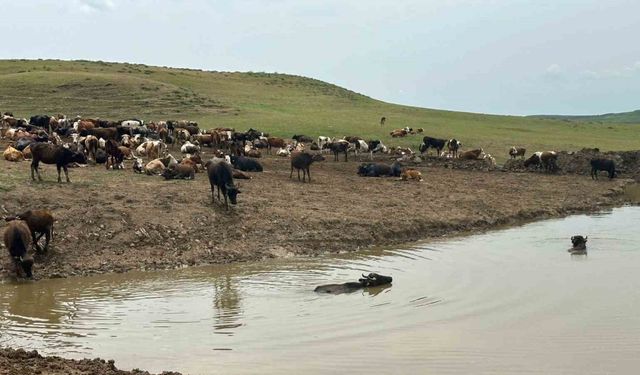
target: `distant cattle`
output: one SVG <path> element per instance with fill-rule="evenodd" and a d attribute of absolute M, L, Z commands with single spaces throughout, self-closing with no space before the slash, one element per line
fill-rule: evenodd
<path fill-rule="evenodd" d="M 300 180 L 300 170 L 304 171 L 302 181 L 305 182 L 305 175 L 308 176 L 309 183 L 311 182 L 310 173 L 310 166 L 313 162 L 326 160 L 323 156 L 319 154 L 312 155 L 306 152 L 295 152 L 291 154 L 291 167 L 290 178 L 292 178 L 294 167 L 298 173 L 298 180 Z"/>
<path fill-rule="evenodd" d="M 333 142 L 327 143 L 324 147 L 330 150 L 334 155 L 334 161 L 339 161 L 339 154 L 344 153 L 344 161 L 347 162 L 348 158 L 349 142 L 345 140 L 338 140 Z"/>
<path fill-rule="evenodd" d="M 358 175 L 364 177 L 381 177 L 392 176 L 393 174 L 391 166 L 383 163 L 362 163 L 358 168 Z"/>
<path fill-rule="evenodd" d="M 247 172 L 262 172 L 263 168 L 261 164 L 256 160 L 242 156 L 231 156 L 231 162 L 234 168 Z"/>
<path fill-rule="evenodd" d="M 193 167 L 189 165 L 181 164 L 177 164 L 165 169 L 162 173 L 162 175 L 166 180 L 173 179 L 185 179 L 190 180 L 194 179 L 195 175 L 195 171 Z"/>
<path fill-rule="evenodd" d="M 228 197 L 232 205 L 237 204 L 237 195 L 241 191 L 234 185 L 232 166 L 228 163 L 224 161 L 210 161 L 205 164 L 211 188 L 212 202 L 215 202 L 214 188 L 217 188 L 218 201 L 220 198 L 221 190 L 224 197 L 226 210 L 229 208 L 227 198 Z"/>
<path fill-rule="evenodd" d="M 534 166 L 538 168 L 542 168 L 549 172 L 555 172 L 558 168 L 557 164 L 557 160 L 558 154 L 554 151 L 546 151 L 542 152 L 536 152 L 530 157 L 524 161 L 524 166 L 527 167 Z"/>
<path fill-rule="evenodd" d="M 292 139 L 302 143 L 309 143 L 313 142 L 313 139 L 310 137 L 303 135 L 294 135 L 292 138 Z"/>
<path fill-rule="evenodd" d="M 456 158 L 458 155 L 458 151 L 462 144 L 461 142 L 454 138 L 455 139 L 451 139 L 447 142 L 447 146 L 449 153 L 450 156 L 451 154 L 451 157 Z"/>
<path fill-rule="evenodd" d="M 423 143 L 421 145 L 419 149 L 421 153 L 429 152 L 427 151 L 431 148 L 432 148 L 436 149 L 437 153 L 439 156 L 441 152 L 447 142 L 445 139 L 440 139 L 434 138 L 427 136 L 426 135 L 423 139 Z"/>
<path fill-rule="evenodd" d="M 598 172 L 602 170 L 603 171 L 607 171 L 609 179 L 613 179 L 616 174 L 616 168 L 614 160 L 602 159 L 593 159 L 590 161 L 591 169 L 591 175 L 592 179 L 598 179 Z"/>
<path fill-rule="evenodd" d="M 411 179 L 419 181 L 423 181 L 422 175 L 421 172 L 415 169 L 407 168 L 406 168 L 402 170 L 400 177 L 403 181 L 407 181 L 407 180 Z"/>
<path fill-rule="evenodd" d="M 522 147 L 520 147 L 512 146 L 509 151 L 510 158 L 514 159 L 519 156 L 519 157 L 524 158 L 526 151 L 526 149 Z"/>
<path fill-rule="evenodd" d="M 480 159 L 483 155 L 483 150 L 481 147 L 480 149 L 476 149 L 465 151 L 459 154 L 459 159 L 464 160 L 475 160 Z"/>

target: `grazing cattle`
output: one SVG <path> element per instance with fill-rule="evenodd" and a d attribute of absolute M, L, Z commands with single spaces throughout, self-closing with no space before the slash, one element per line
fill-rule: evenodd
<path fill-rule="evenodd" d="M 210 182 L 212 198 L 212 203 L 216 202 L 215 201 L 214 188 L 217 188 L 218 196 L 218 200 L 220 200 L 220 192 L 222 191 L 225 201 L 225 206 L 228 211 L 228 207 L 227 196 L 233 205 L 237 204 L 237 195 L 241 192 L 234 184 L 232 168 L 229 163 L 222 161 L 215 162 L 210 160 L 206 164 L 208 176 Z"/>
<path fill-rule="evenodd" d="M 106 140 L 110 139 L 115 140 L 117 140 L 119 136 L 118 129 L 116 128 L 94 128 L 90 129 L 87 129 L 86 132 L 87 135 L 92 135 L 98 138 L 102 138 Z"/>
<path fill-rule="evenodd" d="M 349 293 L 368 287 L 373 287 L 387 285 L 391 284 L 393 279 L 389 276 L 385 276 L 374 273 L 369 273 L 368 275 L 364 275 L 356 282 L 349 282 L 341 284 L 332 284 L 322 285 L 315 288 L 313 292 L 319 293 L 340 294 L 345 293 Z"/>
<path fill-rule="evenodd" d="M 309 143 L 313 142 L 313 139 L 310 137 L 303 135 L 295 135 L 291 138 L 294 140 L 298 142 L 305 143 Z"/>
<path fill-rule="evenodd" d="M 411 179 L 419 181 L 423 181 L 423 179 L 420 171 L 410 168 L 407 168 L 403 169 L 400 175 L 401 180 L 406 181 L 410 179 Z"/>
<path fill-rule="evenodd" d="M 203 146 L 206 146 L 213 147 L 214 139 L 213 135 L 211 134 L 199 134 L 194 136 L 193 137 L 193 141 Z"/>
<path fill-rule="evenodd" d="M 455 159 L 458 155 L 458 151 L 462 143 L 460 142 L 456 139 L 450 139 L 447 143 L 447 147 L 450 155 Z"/>
<path fill-rule="evenodd" d="M 20 273 L 21 270 L 27 278 L 32 278 L 32 273 L 33 259 L 27 257 L 27 253 L 30 241 L 30 232 L 29 228 L 25 222 L 18 220 L 9 223 L 4 232 L 4 244 L 8 251 L 13 261 L 16 268 L 16 274 Z"/>
<path fill-rule="evenodd" d="M 29 229 L 34 247 L 35 247 L 38 252 L 47 251 L 50 242 L 53 238 L 53 230 L 54 218 L 50 211 L 46 210 L 30 210 L 14 216 L 12 216 L 5 218 L 6 221 L 21 220 L 25 222 Z M 45 243 L 44 248 L 41 248 L 38 242 L 42 236 L 45 236 Z"/>
<path fill-rule="evenodd" d="M 134 161 L 132 168 L 133 168 L 134 172 L 139 174 L 143 173 L 145 168 L 144 167 L 143 160 L 139 158 L 136 158 Z"/>
<path fill-rule="evenodd" d="M 369 148 L 368 143 L 363 140 L 358 140 L 353 143 L 350 144 L 349 149 L 351 151 L 353 151 L 356 158 L 357 161 L 358 159 L 358 153 L 365 153 L 369 152 Z M 372 158 L 372 153 L 371 155 L 371 160 Z"/>
<path fill-rule="evenodd" d="M 99 141 L 96 136 L 91 135 L 87 135 L 84 139 L 84 143 L 85 151 L 87 152 L 87 156 L 95 161 L 96 153 L 99 147 Z"/>
<path fill-rule="evenodd" d="M 378 177 L 393 176 L 392 168 L 388 165 L 383 163 L 362 163 L 358 168 L 358 175 L 364 177 Z"/>
<path fill-rule="evenodd" d="M 233 167 L 242 171 L 249 172 L 262 172 L 263 168 L 261 164 L 257 161 L 243 156 L 237 156 L 233 155 L 235 156 L 231 156 L 231 163 Z"/>
<path fill-rule="evenodd" d="M 268 137 L 267 140 L 268 146 L 268 150 L 269 154 L 271 150 L 273 148 L 283 148 L 286 146 L 286 142 L 282 138 L 272 137 Z"/>
<path fill-rule="evenodd" d="M 614 179 L 616 172 L 615 162 L 613 160 L 603 159 L 593 159 L 590 161 L 591 169 L 591 178 L 597 180 L 598 178 L 598 172 L 602 170 L 608 172 L 609 179 Z"/>
<path fill-rule="evenodd" d="M 370 159 L 373 160 L 373 154 L 379 152 L 386 153 L 388 152 L 388 148 L 379 140 L 370 140 L 367 144 L 369 151 L 370 155 Z"/>
<path fill-rule="evenodd" d="M 191 154 L 200 152 L 200 146 L 196 144 L 191 143 L 190 141 L 186 141 L 181 147 L 180 151 L 184 154 Z"/>
<path fill-rule="evenodd" d="M 348 160 L 348 156 L 349 142 L 345 140 L 338 140 L 325 144 L 325 147 L 329 149 L 334 155 L 334 161 L 339 161 L 339 153 L 343 153 L 345 157 L 344 160 L 346 163 Z"/>
<path fill-rule="evenodd" d="M 62 146 L 43 143 L 32 144 L 31 148 L 33 159 L 31 165 L 31 174 L 32 180 L 35 180 L 34 172 L 36 172 L 38 176 L 38 180 L 42 181 L 38 168 L 40 162 L 47 164 L 56 164 L 58 175 L 58 182 L 61 182 L 61 169 L 64 170 L 66 181 L 70 182 L 68 174 L 67 164 L 73 163 L 86 164 L 86 157 L 81 152 L 74 152 Z"/>
<path fill-rule="evenodd" d="M 548 172 L 553 172 L 558 170 L 557 161 L 558 154 L 554 151 L 545 151 L 543 152 L 536 152 L 529 158 L 525 160 L 524 165 L 525 167 L 534 166 L 538 168 L 542 168 Z"/>
<path fill-rule="evenodd" d="M 113 169 L 124 169 L 124 159 L 125 155 L 114 140 L 109 139 L 105 145 L 105 151 L 110 159 L 110 163 L 106 164 L 108 170 L 110 165 Z"/>
<path fill-rule="evenodd" d="M 146 174 L 149 175 L 161 175 L 165 168 L 165 166 L 163 163 L 160 159 L 155 159 L 146 164 L 146 165 L 144 169 Z M 138 158 L 137 160 L 142 160 Z"/>
<path fill-rule="evenodd" d="M 320 161 L 324 161 L 325 159 L 322 155 L 318 154 L 312 155 L 306 152 L 293 152 L 291 155 L 291 167 L 290 178 L 291 180 L 294 168 L 298 171 L 298 180 L 300 180 L 300 170 L 304 171 L 302 181 L 305 182 L 305 175 L 308 176 L 309 183 L 311 182 L 310 173 L 310 166 L 313 162 Z"/>
<path fill-rule="evenodd" d="M 380 126 L 383 126 L 384 125 L 386 121 L 386 117 L 382 116 L 384 117 L 381 117 L 380 122 Z"/>
<path fill-rule="evenodd" d="M 441 152 L 443 148 L 444 148 L 447 141 L 443 139 L 439 139 L 430 137 L 426 135 L 423 139 L 423 143 L 421 145 L 419 149 L 421 153 L 429 152 L 427 151 L 431 148 L 433 148 L 437 151 L 437 155 L 440 155 Z"/>
<path fill-rule="evenodd" d="M 8 146 L 6 150 L 3 152 L 3 156 L 5 160 L 12 162 L 18 162 L 23 161 L 25 160 L 24 156 L 22 152 L 10 146 Z"/>
<path fill-rule="evenodd" d="M 524 158 L 526 151 L 526 149 L 522 147 L 520 147 L 512 146 L 509 151 L 510 158 L 513 159 L 517 158 L 519 156 L 522 158 Z"/>
<path fill-rule="evenodd" d="M 186 179 L 191 180 L 195 178 L 195 173 L 194 168 L 190 165 L 181 164 L 177 164 L 165 169 L 162 174 L 165 180 L 174 179 Z"/>
<path fill-rule="evenodd" d="M 332 140 L 330 137 L 324 136 L 319 136 L 317 140 L 317 144 L 320 150 L 323 150 L 325 144 L 332 142 Z"/>
<path fill-rule="evenodd" d="M 481 156 L 483 156 L 483 149 L 479 148 L 481 149 L 475 149 L 466 151 L 459 154 L 459 159 L 464 160 L 474 160 L 481 159 Z"/>

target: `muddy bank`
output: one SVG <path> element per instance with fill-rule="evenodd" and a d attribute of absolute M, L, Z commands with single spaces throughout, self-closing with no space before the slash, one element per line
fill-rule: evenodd
<path fill-rule="evenodd" d="M 112 375 L 126 375 L 130 374 L 143 375 L 149 375 L 149 372 L 136 369 L 129 371 L 119 370 L 115 367 L 114 360 L 107 361 L 100 359 L 90 359 L 76 360 L 66 359 L 55 356 L 49 356 L 43 357 L 36 351 L 26 351 L 22 349 L 15 349 L 5 348 L 0 350 L 0 375 L 29 375 L 33 374 L 52 375 L 87 375 L 91 374 Z M 162 375 L 181 375 L 177 372 L 163 372 Z"/>
<path fill-rule="evenodd" d="M 289 159 L 270 157 L 261 159 L 266 172 L 252 174 L 253 180 L 240 180 L 239 204 L 227 212 L 218 204 L 212 206 L 207 176 L 201 173 L 192 181 L 165 181 L 160 177 L 133 174 L 129 161 L 126 170 L 108 171 L 100 166 L 71 169 L 71 184 L 57 184 L 54 166 L 41 166 L 44 183 L 31 183 L 28 162 L 14 163 L 0 161 L 0 171 L 2 180 L 0 215 L 7 215 L 33 208 L 48 208 L 56 217 L 54 241 L 48 254 L 36 257 L 35 278 L 48 278 L 142 269 L 150 270 L 298 255 L 313 255 L 329 252 L 354 251 L 364 247 L 386 245 L 497 228 L 504 225 L 601 209 L 623 203 L 623 186 L 629 181 L 621 179 L 593 181 L 587 176 L 492 172 L 427 166 L 428 160 L 417 166 L 425 178 L 425 182 L 403 181 L 393 178 L 360 178 L 356 174 L 358 162 L 334 162 L 330 160 L 313 165 L 311 171 L 313 183 L 305 184 L 289 178 Z M 2 249 L 2 273 L 7 274 L 10 265 L 5 249 Z"/>
<path fill-rule="evenodd" d="M 566 174 L 589 175 L 591 170 L 590 161 L 597 158 L 614 160 L 619 177 L 626 178 L 630 178 L 640 182 L 640 151 L 615 151 L 601 152 L 597 149 L 589 148 L 585 148 L 581 150 L 573 152 L 562 151 L 558 153 L 558 165 L 559 169 L 556 174 Z M 533 167 L 529 169 L 524 167 L 524 160 L 520 159 L 511 159 L 506 162 L 502 169 L 511 172 L 523 172 L 532 171 Z M 606 176 L 606 172 L 601 172 L 602 176 Z"/>

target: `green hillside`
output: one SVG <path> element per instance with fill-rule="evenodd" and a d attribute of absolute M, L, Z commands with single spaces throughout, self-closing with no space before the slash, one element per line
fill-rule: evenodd
<path fill-rule="evenodd" d="M 538 115 L 530 116 L 531 118 L 548 119 L 567 121 L 587 122 L 606 123 L 636 124 L 640 124 L 640 109 L 635 111 L 618 113 L 610 113 L 598 115 Z"/>
<path fill-rule="evenodd" d="M 358 135 L 368 138 L 378 138 L 389 144 L 418 147 L 421 136 L 391 139 L 389 130 L 406 126 L 424 128 L 426 135 L 463 140 L 464 148 L 481 147 L 503 160 L 510 145 L 522 145 L 531 150 L 554 149 L 570 150 L 585 147 L 598 147 L 609 150 L 640 149 L 637 127 L 621 124 L 602 125 L 585 122 L 574 122 L 514 116 L 500 116 L 427 109 L 385 103 L 331 84 L 308 78 L 283 74 L 202 71 L 105 62 L 34 60 L 0 60 L 0 111 L 11 111 L 17 116 L 60 113 L 114 119 L 137 117 L 147 120 L 190 119 L 197 121 L 204 127 L 230 126 L 240 129 L 252 127 L 281 136 L 290 137 L 294 134 L 341 136 Z M 386 116 L 387 122 L 383 129 L 379 124 L 380 116 Z"/>

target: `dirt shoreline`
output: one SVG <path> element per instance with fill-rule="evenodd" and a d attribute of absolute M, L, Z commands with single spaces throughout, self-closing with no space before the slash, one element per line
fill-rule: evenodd
<path fill-rule="evenodd" d="M 42 356 L 36 351 L 26 351 L 22 349 L 0 348 L 0 375 L 30 375 L 34 374 L 47 375 L 86 375 L 90 374 L 111 375 L 151 375 L 146 371 L 135 369 L 130 371 L 120 370 L 116 368 L 113 360 L 106 361 L 99 358 L 78 360 L 66 359 L 56 356 Z M 165 375 L 181 375 L 177 372 L 165 371 L 160 374 Z"/>
<path fill-rule="evenodd" d="M 356 175 L 358 161 L 334 162 L 332 158 L 312 166 L 312 184 L 302 184 L 296 177 L 289 179 L 289 159 L 268 157 L 260 159 L 266 172 L 252 174 L 253 180 L 240 180 L 239 204 L 227 212 L 220 204 L 211 205 L 209 182 L 204 173 L 198 173 L 194 181 L 165 181 L 160 177 L 134 174 L 130 168 L 120 171 L 108 171 L 99 166 L 71 169 L 72 184 L 57 184 L 55 166 L 42 166 L 44 182 L 32 182 L 29 176 L 29 162 L 12 163 L 2 160 L 0 167 L 5 186 L 0 192 L 1 202 L 0 215 L 14 214 L 32 208 L 48 208 L 56 218 L 54 239 L 49 254 L 36 256 L 34 274 L 36 279 L 89 275 L 98 273 L 123 272 L 135 269 L 153 270 L 301 255 L 312 256 L 329 252 L 355 251 L 367 247 L 392 245 L 447 236 L 464 235 L 537 220 L 596 211 L 624 204 L 624 186 L 632 180 L 621 179 L 593 181 L 587 176 L 454 169 L 424 164 L 416 167 L 423 172 L 425 182 L 401 181 L 395 178 L 363 178 Z M 8 276 L 12 265 L 3 249 L 0 275 Z"/>

